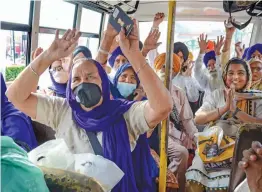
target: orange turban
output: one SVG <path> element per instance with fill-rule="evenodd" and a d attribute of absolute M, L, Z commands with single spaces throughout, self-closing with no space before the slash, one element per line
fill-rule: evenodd
<path fill-rule="evenodd" d="M 214 42 L 209 40 L 207 43 L 207 45 L 206 49 L 210 50 L 210 51 L 215 49 L 215 47 Z"/>
<path fill-rule="evenodd" d="M 161 69 L 162 69 L 163 65 L 165 64 L 166 54 L 167 53 L 163 53 L 159 55 L 158 55 L 155 60 L 154 65 L 155 70 L 157 71 Z M 173 54 L 173 70 L 176 74 L 177 73 L 180 71 L 181 66 L 180 62 L 180 58 L 175 54 Z"/>

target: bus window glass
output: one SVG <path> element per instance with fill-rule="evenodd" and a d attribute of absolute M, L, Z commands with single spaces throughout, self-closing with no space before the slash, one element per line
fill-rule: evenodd
<path fill-rule="evenodd" d="M 90 50 L 92 54 L 92 57 L 95 58 L 97 54 L 99 44 L 99 40 L 100 39 L 96 38 L 80 37 L 79 42 L 78 44 L 84 46 L 88 47 Z"/>
<path fill-rule="evenodd" d="M 83 8 L 82 11 L 81 21 L 80 30 L 81 32 L 85 32 L 94 33 L 98 34 L 100 29 L 101 18 L 102 14 L 98 12 Z"/>
<path fill-rule="evenodd" d="M 208 39 L 215 41 L 217 36 L 224 35 L 225 37 L 225 33 L 224 22 L 198 21 L 176 21 L 175 32 L 175 42 L 179 41 L 183 42 L 188 46 L 189 50 L 193 52 L 194 58 L 198 57 L 199 49 L 198 42 L 197 40 L 200 34 L 203 33 L 208 34 Z M 241 31 L 237 29 L 232 40 L 231 53 L 231 57 L 235 56 L 234 45 L 236 42 L 240 41 L 248 47 L 250 43 L 252 33 L 253 25 L 252 23 L 247 27 Z M 166 43 L 167 25 L 167 21 L 164 21 L 159 27 L 161 34 L 159 41 L 163 43 L 158 48 L 159 53 L 162 53 L 166 51 Z M 152 27 L 152 22 L 140 22 L 139 24 L 140 38 L 143 43 Z M 201 26 L 201 28 L 198 27 Z"/>
<path fill-rule="evenodd" d="M 75 5 L 69 3 L 62 0 L 43 0 L 45 1 L 41 1 L 40 21 L 40 26 L 45 27 L 57 28 L 64 29 L 68 29 L 73 27 L 73 21 L 74 17 Z"/>
<path fill-rule="evenodd" d="M 0 20 L 3 21 L 15 23 L 25 24 L 29 24 L 29 16 L 30 4 L 30 0 L 8 0 L 6 1 L 2 1 L 0 8 Z"/>
<path fill-rule="evenodd" d="M 1 69 L 0 69 L 3 73 L 6 80 L 7 81 L 13 81 L 17 76 L 25 67 L 26 63 L 27 47 L 27 36 L 28 36 L 26 32 L 14 31 L 5 30 L 1 30 L 0 33 L 1 42 L 0 49 L 1 49 L 0 54 L 0 60 L 1 66 L 0 64 Z"/>

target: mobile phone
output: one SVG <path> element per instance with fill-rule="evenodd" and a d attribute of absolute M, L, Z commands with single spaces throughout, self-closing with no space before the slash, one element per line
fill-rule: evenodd
<path fill-rule="evenodd" d="M 115 6 L 115 7 L 111 15 L 110 14 L 109 22 L 114 28 L 117 32 L 120 32 L 122 27 L 124 27 L 125 31 L 125 35 L 128 36 L 131 32 L 133 28 L 134 24 L 132 20 L 119 6 Z"/>

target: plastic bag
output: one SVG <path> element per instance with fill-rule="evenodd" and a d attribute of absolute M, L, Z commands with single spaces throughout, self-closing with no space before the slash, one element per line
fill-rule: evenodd
<path fill-rule="evenodd" d="M 20 147 L 9 137 L 1 136 L 1 191 L 4 192 L 20 191 L 41 192 L 47 192 L 49 191 L 46 185 L 45 181 L 44 176 L 41 170 L 28 160 L 27 153 Z"/>
<path fill-rule="evenodd" d="M 30 161 L 37 165 L 51 168 L 55 168 L 60 169 L 72 171 L 74 170 L 74 156 L 70 151 L 65 142 L 63 139 L 58 139 L 54 140 L 50 140 L 36 148 L 30 152 L 28 154 Z"/>
<path fill-rule="evenodd" d="M 202 132 L 195 134 L 197 136 L 198 140 L 197 144 L 198 150 L 199 155 L 202 160 L 204 164 L 205 169 L 208 171 L 218 171 L 222 169 L 226 169 L 231 167 L 232 160 L 234 149 L 235 141 L 231 138 L 223 134 L 223 129 L 218 126 L 214 126 Z"/>
<path fill-rule="evenodd" d="M 99 182 L 105 191 L 109 191 L 112 190 L 115 185 L 121 180 L 124 175 L 123 171 L 113 162 L 101 156 L 96 155 L 88 153 L 83 153 L 85 154 L 75 154 L 75 171 L 85 175 L 93 178 L 98 182 Z"/>

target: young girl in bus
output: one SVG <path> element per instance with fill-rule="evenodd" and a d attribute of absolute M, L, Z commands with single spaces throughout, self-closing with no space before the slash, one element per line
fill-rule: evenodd
<path fill-rule="evenodd" d="M 143 183 L 144 191 L 150 191 L 151 185 L 151 177 L 149 177 L 149 170 L 139 168 L 149 166 L 143 164 L 148 158 L 146 151 L 142 151 L 140 158 L 145 160 L 133 165 L 132 160 L 132 153 L 135 147 L 138 147 L 137 140 L 139 136 L 156 127 L 161 121 L 167 117 L 172 108 L 173 102 L 169 93 L 152 69 L 147 64 L 144 57 L 139 50 L 138 29 L 134 20 L 134 27 L 130 35 L 127 38 L 123 29 L 120 33 L 120 46 L 122 50 L 138 75 L 141 82 L 147 95 L 148 101 L 132 102 L 120 100 L 110 100 L 109 81 L 107 75 L 99 62 L 93 60 L 82 58 L 75 61 L 72 66 L 69 80 L 66 95 L 66 99 L 31 93 L 32 87 L 38 83 L 39 77 L 52 63 L 52 62 L 64 57 L 73 51 L 81 33 L 74 30 L 68 30 L 60 39 L 56 31 L 56 37 L 51 46 L 31 63 L 14 82 L 8 90 L 7 94 L 9 99 L 20 109 L 29 115 L 35 120 L 47 125 L 53 127 L 58 138 L 64 138 L 70 150 L 74 153 L 94 153 L 94 149 L 91 144 L 88 134 L 99 140 L 101 147 L 101 155 L 115 163 L 125 174 L 119 183 L 114 187 L 113 192 L 127 191 L 134 192 L 139 191 L 136 184 L 136 176 L 133 169 L 139 169 L 142 171 L 138 178 L 143 178 Z M 111 34 L 118 33 L 111 27 L 112 31 L 106 31 Z"/>
<path fill-rule="evenodd" d="M 193 120 L 193 114 L 186 96 L 183 90 L 172 84 L 170 92 L 173 99 L 174 104 L 173 109 L 170 115 L 170 120 L 168 140 L 168 157 L 170 162 L 168 168 L 175 174 L 178 179 L 179 187 L 179 191 L 185 191 L 185 173 L 188 167 L 188 160 L 189 154 L 188 149 L 193 149 L 194 138 L 194 134 L 198 132 Z M 165 53 L 158 56 L 155 61 L 155 70 L 163 83 L 165 79 L 165 61 L 166 55 Z M 179 72 L 181 67 L 180 63 L 181 61 L 179 57 L 175 54 L 173 54 L 172 77 Z"/>
<path fill-rule="evenodd" d="M 217 89 L 212 94 L 205 98 L 203 105 L 196 113 L 195 122 L 198 124 L 210 124 L 204 131 L 209 131 L 209 127 L 217 126 L 223 129 L 224 135 L 235 136 L 238 129 L 238 125 L 242 123 L 255 123 L 262 124 L 262 100 L 257 98 L 252 92 L 246 92 L 250 87 L 252 79 L 251 71 L 248 64 L 243 60 L 234 57 L 233 59 L 229 60 L 224 69 L 223 74 L 223 79 L 226 89 Z M 206 171 L 202 160 L 197 152 L 193 161 L 193 165 L 188 169 L 186 174 L 187 184 L 187 192 L 201 192 L 205 190 L 210 191 L 226 191 L 229 184 L 230 169 L 224 169 L 220 171 Z"/>

